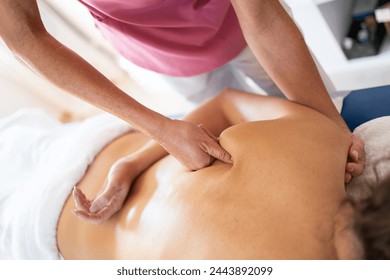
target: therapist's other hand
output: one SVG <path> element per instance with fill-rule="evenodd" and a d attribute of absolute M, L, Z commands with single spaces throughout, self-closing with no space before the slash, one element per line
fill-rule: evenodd
<path fill-rule="evenodd" d="M 83 220 L 95 224 L 100 224 L 104 222 L 121 209 L 130 189 L 132 183 L 138 173 L 134 171 L 135 169 L 132 162 L 122 158 L 115 162 L 109 171 L 104 190 L 92 201 L 87 198 L 81 190 L 75 187 L 73 191 L 73 196 L 77 209 L 72 212 Z"/>
<path fill-rule="evenodd" d="M 178 161 L 190 170 L 198 170 L 210 165 L 217 159 L 226 163 L 232 164 L 233 162 L 230 154 L 223 149 L 220 145 L 217 138 L 203 125 L 196 125 L 188 122 L 177 120 L 171 120 L 168 125 L 163 131 L 158 134 L 162 135 L 156 140 L 165 148 L 167 152 L 174 156 Z"/>
<path fill-rule="evenodd" d="M 354 177 L 359 175 L 363 172 L 365 164 L 365 154 L 364 143 L 362 139 L 361 139 L 357 136 L 351 133 L 351 137 L 352 143 L 349 149 L 348 154 L 348 160 L 346 165 L 345 176 L 345 184 L 349 183 L 352 179 Z"/>

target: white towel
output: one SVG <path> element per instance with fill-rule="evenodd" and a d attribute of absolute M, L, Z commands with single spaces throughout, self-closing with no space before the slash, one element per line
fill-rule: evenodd
<path fill-rule="evenodd" d="M 356 201 L 360 201 L 369 197 L 373 191 L 380 187 L 390 179 L 390 116 L 384 116 L 386 117 L 377 118 L 364 123 L 355 129 L 353 133 L 358 136 L 365 142 L 366 160 L 365 168 L 363 172 L 360 176 L 353 178 L 351 182 L 346 187 L 346 189 L 351 198 Z"/>
<path fill-rule="evenodd" d="M 0 259 L 60 259 L 56 241 L 56 230 L 58 219 L 64 204 L 72 189 L 84 175 L 87 168 L 99 151 L 107 144 L 120 135 L 132 129 L 128 124 L 115 117 L 108 114 L 103 114 L 79 123 L 63 124 L 39 109 L 26 109 L 17 112 L 10 116 L 0 120 Z"/>

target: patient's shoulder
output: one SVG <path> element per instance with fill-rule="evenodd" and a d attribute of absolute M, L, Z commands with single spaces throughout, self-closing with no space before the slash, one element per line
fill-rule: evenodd
<path fill-rule="evenodd" d="M 321 161 L 333 162 L 335 160 L 345 163 L 347 153 L 351 140 L 335 123 L 318 113 L 307 113 L 303 114 L 298 114 L 272 120 L 242 123 L 231 127 L 227 129 L 221 134 L 220 139 L 221 146 L 227 150 L 232 156 L 234 162 L 241 161 L 246 165 L 250 164 L 250 159 L 257 160 L 261 158 L 268 161 L 278 159 L 279 164 L 282 160 L 287 162 L 287 157 L 294 161 L 301 159 L 301 164 L 315 164 Z"/>
<path fill-rule="evenodd" d="M 286 113 L 281 117 L 270 120 L 260 121 L 254 121 L 242 123 L 232 126 L 222 132 L 220 139 L 222 145 L 234 146 L 235 144 L 242 148 L 245 148 L 244 142 L 252 145 L 265 140 L 274 142 L 278 139 L 283 139 L 296 140 L 301 144 L 310 140 L 319 139 L 318 141 L 328 145 L 335 144 L 344 147 L 350 145 L 351 140 L 343 130 L 335 123 L 327 117 L 312 109 L 290 102 L 286 102 L 287 106 Z"/>

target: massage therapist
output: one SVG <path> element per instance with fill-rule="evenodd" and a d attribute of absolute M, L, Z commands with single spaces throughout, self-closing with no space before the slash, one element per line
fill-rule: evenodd
<path fill-rule="evenodd" d="M 245 70 L 245 60 L 237 62 L 247 46 L 254 55 L 253 61 L 258 65 L 257 71 L 261 77 L 253 79 L 263 88 L 269 88 L 271 94 L 280 90 L 292 101 L 308 106 L 327 116 L 339 125 L 353 139 L 349 154 L 350 160 L 346 166 L 346 181 L 361 173 L 364 166 L 364 143 L 351 133 L 331 101 L 300 32 L 277 0 L 146 0 L 140 1 L 118 0 L 82 0 L 81 2 L 88 8 L 102 34 L 121 54 L 131 62 L 146 69 L 184 81 L 184 88 L 190 88 L 185 82 L 201 77 L 224 86 L 223 80 L 207 79 L 216 71 L 228 71 L 226 66 L 233 62 L 236 70 Z M 172 120 L 143 106 L 117 87 L 83 59 L 59 42 L 47 32 L 41 20 L 36 0 L 1 0 L 0 11 L 0 35 L 10 49 L 17 56 L 37 72 L 59 87 L 83 100 L 117 116 L 155 139 L 170 153 L 189 169 L 196 170 L 210 165 L 215 158 L 227 162 L 232 162 L 230 156 L 219 144 L 216 139 L 200 126 L 177 120 Z M 197 93 L 199 96 L 209 88 L 219 88 L 214 85 L 205 83 Z M 277 86 L 273 87 L 270 76 Z"/>

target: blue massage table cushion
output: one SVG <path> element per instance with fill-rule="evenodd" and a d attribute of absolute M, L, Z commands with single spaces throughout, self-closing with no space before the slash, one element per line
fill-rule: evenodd
<path fill-rule="evenodd" d="M 360 125 L 372 119 L 384 116 L 390 116 L 390 86 L 381 86 L 383 87 L 378 87 L 360 90 L 352 91 L 348 96 L 344 98 L 341 114 L 348 126 L 351 131 Z"/>

